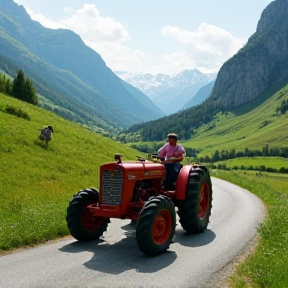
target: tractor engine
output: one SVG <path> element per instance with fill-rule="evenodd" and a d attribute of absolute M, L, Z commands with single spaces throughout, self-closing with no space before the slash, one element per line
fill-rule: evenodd
<path fill-rule="evenodd" d="M 152 179 L 147 179 L 149 180 L 141 180 L 136 182 L 134 187 L 133 194 L 133 198 L 131 199 L 129 212 L 128 213 L 127 218 L 134 220 L 138 219 L 139 214 L 144 205 L 146 201 L 148 201 L 150 197 L 155 196 L 159 193 L 158 192 L 157 189 L 152 185 L 154 184 Z"/>
<path fill-rule="evenodd" d="M 100 183 L 99 200 L 97 203 L 90 205 L 89 210 L 95 216 L 109 218 L 131 219 L 136 221 L 145 202 L 152 196 L 159 194 L 161 190 L 161 182 L 166 173 L 164 165 L 148 162 L 118 162 L 105 164 L 100 167 Z"/>

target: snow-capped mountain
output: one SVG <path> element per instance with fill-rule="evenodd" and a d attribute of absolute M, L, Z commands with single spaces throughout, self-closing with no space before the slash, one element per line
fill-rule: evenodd
<path fill-rule="evenodd" d="M 141 74 L 116 71 L 115 73 L 122 79 L 143 92 L 166 114 L 171 114 L 181 110 L 186 103 L 191 100 L 200 88 L 216 78 L 217 74 L 205 74 L 196 69 L 192 70 L 186 70 L 172 77 L 168 75 L 162 74 L 153 75 L 149 74 Z"/>
<path fill-rule="evenodd" d="M 169 82 L 171 78 L 169 75 L 161 74 L 154 75 L 150 74 L 131 73 L 122 71 L 115 71 L 113 72 L 117 75 L 123 80 L 127 82 L 133 86 L 137 88 L 143 92 L 148 96 L 151 98 L 154 95 L 161 92 L 165 89 L 165 84 Z"/>

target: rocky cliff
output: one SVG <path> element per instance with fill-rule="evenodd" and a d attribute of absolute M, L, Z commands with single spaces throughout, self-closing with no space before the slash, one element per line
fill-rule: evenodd
<path fill-rule="evenodd" d="M 288 0 L 276 0 L 270 3 L 263 12 L 259 21 L 256 32 L 251 36 L 247 44 L 235 55 L 222 66 L 219 72 L 213 89 L 210 98 L 221 100 L 222 103 L 228 108 L 233 108 L 249 102 L 254 99 L 266 90 L 276 84 L 283 82 L 288 83 Z"/>

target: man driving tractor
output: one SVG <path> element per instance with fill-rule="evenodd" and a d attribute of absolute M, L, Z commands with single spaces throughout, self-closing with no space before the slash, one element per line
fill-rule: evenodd
<path fill-rule="evenodd" d="M 167 143 L 158 150 L 158 156 L 161 160 L 161 163 L 165 165 L 166 171 L 165 183 L 165 187 L 168 191 L 173 189 L 173 184 L 177 179 L 179 172 L 183 165 L 179 163 L 184 159 L 185 154 L 185 150 L 183 146 L 177 143 L 178 138 L 177 134 L 173 133 L 169 133 L 167 136 L 168 140 L 168 143 Z"/>
<path fill-rule="evenodd" d="M 179 223 L 187 233 L 200 233 L 207 229 L 212 206 L 212 184 L 208 168 L 204 165 L 188 164 L 182 167 L 181 162 L 186 154 L 182 145 L 177 144 L 177 134 L 168 134 L 168 143 L 163 146 L 156 155 L 150 155 L 150 162 L 139 157 L 138 161 L 122 161 L 119 154 L 114 155 L 114 161 L 100 166 L 99 177 L 100 189 L 90 188 L 82 189 L 74 195 L 67 208 L 66 218 L 67 226 L 72 236 L 79 241 L 87 241 L 98 239 L 107 229 L 111 218 L 129 219 L 137 223 L 135 227 L 137 244 L 140 250 L 147 256 L 155 256 L 167 250 L 170 245 L 175 234 L 176 224 L 176 212 L 179 217 Z M 159 163 L 160 156 L 163 160 Z"/>

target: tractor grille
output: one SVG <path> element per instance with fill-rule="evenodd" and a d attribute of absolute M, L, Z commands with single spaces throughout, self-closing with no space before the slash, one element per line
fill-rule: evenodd
<path fill-rule="evenodd" d="M 102 190 L 102 204 L 108 204 L 117 205 L 121 203 L 122 188 L 123 180 L 123 175 L 122 170 L 117 170 L 113 171 L 105 170 L 103 174 L 102 185 L 103 189 Z"/>

